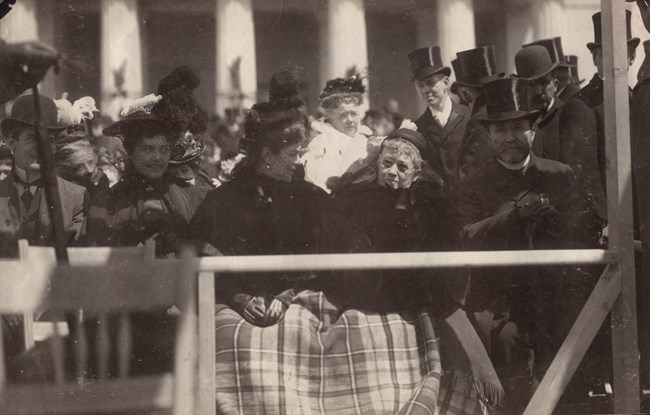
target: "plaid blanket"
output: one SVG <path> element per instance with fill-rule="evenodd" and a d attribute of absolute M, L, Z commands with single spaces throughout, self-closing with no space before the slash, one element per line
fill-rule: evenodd
<path fill-rule="evenodd" d="M 321 292 L 305 291 L 296 297 L 279 324 L 264 328 L 253 326 L 230 308 L 223 308 L 216 313 L 216 395 L 218 412 L 225 414 L 447 414 L 484 414 L 487 410 L 475 395 L 466 392 L 466 385 L 457 383 L 458 379 L 447 380 L 443 377 L 434 321 L 427 312 L 392 314 L 367 313 L 356 310 L 340 310 Z"/>

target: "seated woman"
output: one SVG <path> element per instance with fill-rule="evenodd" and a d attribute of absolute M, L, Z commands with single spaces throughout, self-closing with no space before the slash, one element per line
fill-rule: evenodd
<path fill-rule="evenodd" d="M 324 119 L 314 121 L 311 126 L 317 134 L 309 144 L 307 151 L 304 155 L 302 161 L 304 165 L 306 180 L 329 192 L 332 191 L 341 175 L 357 160 L 366 157 L 368 153 L 368 137 L 372 135 L 372 131 L 366 126 L 361 124 L 362 114 L 361 106 L 364 101 L 365 88 L 361 79 L 356 77 L 340 78 L 328 81 L 320 97 L 320 104 L 326 115 Z"/>
<path fill-rule="evenodd" d="M 426 148 L 426 142 L 421 133 L 403 126 L 413 124 L 406 121 L 401 128 L 388 135 L 381 145 L 379 154 L 364 160 L 366 165 L 343 176 L 334 197 L 353 218 L 370 239 L 372 252 L 417 252 L 462 250 L 457 211 L 443 190 L 442 180 L 421 157 Z M 372 295 L 367 295 L 368 307 L 383 312 L 406 313 L 424 309 L 434 320 L 439 337 L 440 355 L 443 373 L 440 401 L 470 398 L 485 404 L 500 403 L 503 392 L 486 350 L 463 309 L 469 281 L 467 269 L 452 270 L 401 270 L 381 272 Z"/>
<path fill-rule="evenodd" d="M 259 413 L 371 413 L 375 414 L 430 413 L 483 413 L 484 404 L 449 381 L 450 389 L 459 392 L 452 396 L 441 391 L 442 372 L 435 326 L 429 313 L 412 310 L 396 312 L 368 312 L 358 306 L 368 294 L 367 289 L 348 273 L 335 272 L 314 274 L 219 275 L 217 279 L 216 346 L 217 407 L 220 414 Z M 223 255 L 251 255 L 341 253 L 368 250 L 368 240 L 326 192 L 296 175 L 300 145 L 305 138 L 304 117 L 298 109 L 300 102 L 290 98 L 255 105 L 246 120 L 246 138 L 249 143 L 249 157 L 238 166 L 233 179 L 209 194 L 198 210 L 190 226 L 192 235 Z"/>

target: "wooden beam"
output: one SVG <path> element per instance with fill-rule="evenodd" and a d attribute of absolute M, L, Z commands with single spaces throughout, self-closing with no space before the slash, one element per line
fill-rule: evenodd
<path fill-rule="evenodd" d="M 204 414 L 216 414 L 215 388 L 216 386 L 215 369 L 216 350 L 215 337 L 215 275 L 211 272 L 200 272 L 198 276 L 199 349 L 200 359 L 199 371 L 198 397 L 198 409 L 197 413 Z"/>
<path fill-rule="evenodd" d="M 551 415 L 555 407 L 608 314 L 620 292 L 621 274 L 621 265 L 610 265 L 604 271 L 553 361 L 528 405 L 523 415 Z"/>
<path fill-rule="evenodd" d="M 608 264 L 617 262 L 619 258 L 616 252 L 606 250 L 590 249 L 588 250 L 542 250 L 520 251 L 483 251 L 449 252 L 399 253 L 357 254 L 280 255 L 266 256 L 235 256 L 205 257 L 197 259 L 196 271 L 201 272 L 248 272 L 352 270 L 408 269 L 429 268 L 452 268 L 518 266 L 542 266 L 592 264 Z"/>
<path fill-rule="evenodd" d="M 636 315 L 636 288 L 634 258 L 634 245 L 632 221 L 633 216 L 631 172 L 630 127 L 627 43 L 625 9 L 626 3 L 620 0 L 602 0 L 602 21 L 605 133 L 606 140 L 609 241 L 611 249 L 620 251 L 621 285 L 621 294 L 612 311 L 614 406 L 616 413 L 635 413 L 640 411 L 638 343 Z"/>

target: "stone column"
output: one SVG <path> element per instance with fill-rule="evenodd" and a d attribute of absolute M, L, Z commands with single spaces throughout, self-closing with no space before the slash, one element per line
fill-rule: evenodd
<path fill-rule="evenodd" d="M 122 108 L 130 101 L 143 96 L 142 49 L 137 0 L 102 0 L 101 9 L 102 27 L 101 50 L 101 75 L 102 95 L 100 107 L 102 113 L 117 119 Z"/>
<path fill-rule="evenodd" d="M 563 0 L 545 0 L 543 1 L 535 1 L 531 3 L 531 17 L 534 21 L 533 40 L 538 40 L 561 36 L 564 31 L 565 25 L 565 18 Z"/>
<path fill-rule="evenodd" d="M 226 108 L 237 107 L 249 107 L 257 101 L 257 78 L 255 32 L 252 0 L 217 0 L 216 5 L 216 110 L 218 114 L 223 114 Z"/>
<path fill-rule="evenodd" d="M 451 66 L 451 61 L 456 58 L 456 53 L 458 52 L 476 47 L 475 37 L 474 14 L 473 0 L 437 0 L 437 16 L 435 25 L 438 27 L 437 40 L 437 44 L 441 49 L 442 58 L 445 65 Z"/>
<path fill-rule="evenodd" d="M 35 40 L 39 39 L 38 22 L 36 11 L 36 6 L 37 0 L 19 0 L 13 5 L 12 9 L 0 22 L 0 35 L 6 42 L 11 43 Z"/>
<path fill-rule="evenodd" d="M 358 72 L 366 73 L 368 66 L 367 37 L 364 4 L 364 0 L 329 0 L 327 4 L 327 13 L 325 25 L 323 46 L 325 50 L 321 77 L 322 81 L 320 88 L 324 87 L 326 80 L 346 76 L 353 68 Z M 368 106 L 367 99 L 364 107 Z"/>

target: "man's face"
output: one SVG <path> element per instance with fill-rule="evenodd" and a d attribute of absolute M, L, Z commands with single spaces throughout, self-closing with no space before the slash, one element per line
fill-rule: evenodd
<path fill-rule="evenodd" d="M 443 74 L 439 73 L 421 80 L 415 80 L 416 88 L 420 97 L 428 106 L 439 107 L 441 106 L 445 97 L 447 96 L 448 92 L 449 77 Z"/>
<path fill-rule="evenodd" d="M 130 154 L 130 158 L 136 171 L 143 176 L 149 179 L 157 179 L 163 176 L 169 164 L 171 147 L 164 135 L 160 134 L 151 137 L 143 137 Z"/>
<path fill-rule="evenodd" d="M 489 139 L 492 147 L 497 158 L 507 163 L 518 163 L 526 159 L 531 150 L 534 137 L 534 130 L 529 119 L 519 119 L 490 123 L 488 126 Z"/>
<path fill-rule="evenodd" d="M 13 152 L 15 159 L 15 166 L 27 172 L 40 172 L 41 167 L 39 163 L 38 152 L 38 146 L 34 127 L 29 126 L 18 129 L 11 133 L 7 143 Z M 51 145 L 51 150 L 53 154 L 56 151 L 55 142 L 57 135 L 55 132 L 48 131 L 48 138 Z"/>
<path fill-rule="evenodd" d="M 0 159 L 0 181 L 2 181 L 6 179 L 10 174 L 12 170 L 12 160 L 8 158 L 4 159 Z"/>
<path fill-rule="evenodd" d="M 555 96 L 558 88 L 558 81 L 552 73 L 528 83 L 530 92 L 532 97 L 532 103 L 535 108 L 547 110 L 549 104 Z"/>
<path fill-rule="evenodd" d="M 558 93 L 563 90 L 572 83 L 571 73 L 568 67 L 558 67 L 554 73 L 555 77 L 558 81 Z"/>
<path fill-rule="evenodd" d="M 602 79 L 604 75 L 603 62 L 603 55 L 601 47 L 595 47 L 592 51 L 593 64 L 596 66 L 598 73 Z M 633 64 L 636 56 L 636 49 L 628 46 L 627 50 L 628 52 L 628 67 Z"/>
<path fill-rule="evenodd" d="M 340 132 L 354 138 L 359 129 L 361 121 L 361 113 L 359 109 L 359 106 L 352 102 L 347 103 L 342 103 L 337 107 L 328 110 L 328 117 L 333 126 Z"/>

